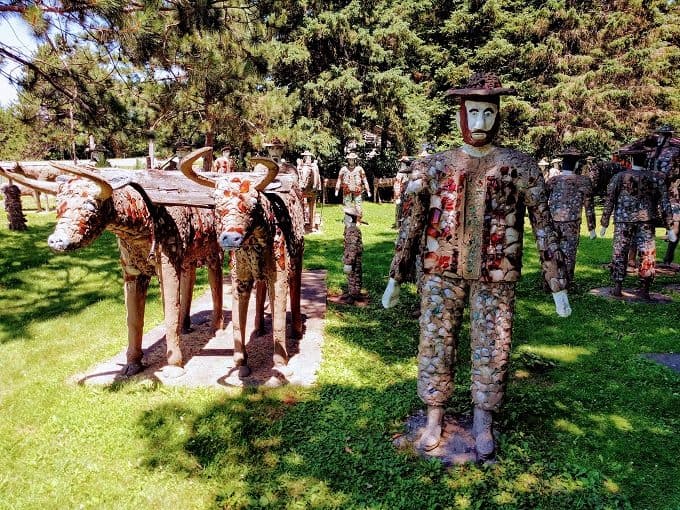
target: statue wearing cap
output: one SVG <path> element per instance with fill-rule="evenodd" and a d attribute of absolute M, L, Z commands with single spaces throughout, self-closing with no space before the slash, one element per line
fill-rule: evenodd
<path fill-rule="evenodd" d="M 664 125 L 655 131 L 656 137 L 656 147 L 652 156 L 648 162 L 648 166 L 652 169 L 661 172 L 665 177 L 665 183 L 667 187 L 673 215 L 673 224 L 672 228 L 676 238 L 680 232 L 680 140 L 673 138 L 675 132 L 670 125 Z M 675 250 L 678 244 L 676 239 L 676 242 L 669 242 L 663 262 L 669 264 L 673 263 Z"/>
<path fill-rule="evenodd" d="M 342 167 L 338 176 L 335 192 L 335 196 L 338 196 L 340 190 L 342 187 L 343 197 L 343 203 L 345 207 L 353 205 L 357 210 L 360 216 L 362 215 L 362 197 L 363 189 L 365 189 L 368 197 L 371 198 L 370 188 L 364 170 L 361 166 L 356 164 L 358 157 L 356 153 L 352 152 L 346 156 L 347 165 Z"/>
<path fill-rule="evenodd" d="M 408 182 L 410 171 L 410 166 L 411 160 L 406 154 L 399 159 L 399 165 L 397 173 L 395 177 L 393 188 L 393 194 L 395 202 L 395 220 L 394 227 L 398 228 L 401 223 L 402 215 L 402 196 Z"/>
<path fill-rule="evenodd" d="M 596 237 L 596 224 L 592 182 L 588 176 L 575 174 L 575 170 L 579 160 L 582 156 L 581 152 L 572 148 L 568 148 L 558 155 L 562 158 L 562 168 L 561 173 L 548 179 L 546 183 L 548 194 L 548 202 L 553 223 L 560 240 L 560 247 L 565 260 L 567 282 L 570 286 L 573 282 L 577 251 L 580 238 L 580 231 L 582 212 L 584 207 L 591 240 Z"/>
<path fill-rule="evenodd" d="M 622 285 L 625 277 L 629 251 L 632 246 L 638 251 L 638 276 L 641 280 L 640 297 L 649 300 L 649 289 L 655 275 L 655 265 L 656 253 L 654 220 L 657 211 L 660 210 L 667 229 L 668 240 L 672 242 L 678 240 L 672 229 L 673 223 L 673 216 L 665 183 L 652 172 L 645 171 L 647 151 L 644 147 L 619 150 L 619 156 L 630 158 L 631 166 L 613 176 L 609 184 L 601 218 L 601 237 L 606 232 L 612 212 L 614 217 L 614 232 L 611 274 L 614 285 L 613 295 L 622 296 Z"/>
<path fill-rule="evenodd" d="M 546 281 L 553 294 L 558 315 L 567 317 L 570 313 L 562 256 L 549 213 L 544 179 L 536 162 L 526 154 L 491 144 L 500 126 L 500 96 L 515 93 L 514 89 L 504 88 L 495 74 L 478 72 L 471 77 L 466 87 L 446 92 L 460 99 L 460 111 L 457 118 L 464 142 L 462 147 L 421 158 L 414 162 L 404 198 L 404 217 L 399 233 L 388 284 L 382 300 L 384 307 L 394 306 L 398 301 L 399 287 L 412 267 L 422 239 L 425 244 L 421 297 L 420 336 L 418 359 L 418 394 L 427 406 L 427 421 L 416 447 L 426 451 L 434 450 L 441 442 L 444 407 L 453 390 L 456 346 L 461 332 L 464 309 L 469 302 L 472 366 L 473 434 L 478 460 L 488 459 L 494 454 L 493 414 L 501 405 L 505 391 L 514 312 L 515 286 L 521 270 L 524 211 L 528 209 Z M 425 214 L 411 213 L 424 210 Z"/>
<path fill-rule="evenodd" d="M 344 237 L 343 270 L 348 278 L 348 289 L 347 294 L 342 298 L 345 303 L 352 304 L 361 298 L 362 278 L 362 261 L 363 245 L 361 232 L 358 225 L 361 216 L 359 211 L 353 206 L 345 206 L 343 210 L 344 214 Z"/>
<path fill-rule="evenodd" d="M 236 171 L 236 165 L 234 161 L 231 156 L 231 148 L 232 147 L 228 146 L 223 149 L 221 157 L 216 158 L 213 164 L 213 172 L 220 173 L 230 173 Z"/>

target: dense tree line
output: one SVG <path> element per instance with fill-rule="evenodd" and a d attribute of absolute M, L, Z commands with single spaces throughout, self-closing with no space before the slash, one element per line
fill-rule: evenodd
<path fill-rule="evenodd" d="M 383 160 L 393 160 L 396 153 L 418 153 L 424 143 L 441 150 L 459 142 L 454 119 L 455 105 L 441 94 L 449 87 L 461 84 L 472 70 L 496 71 L 506 85 L 516 86 L 520 95 L 504 100 L 504 142 L 542 156 L 570 143 L 599 156 L 665 122 L 679 127 L 680 10 L 674 0 L 625 1 L 527 0 L 365 0 L 337 1 L 247 0 L 154 1 L 92 0 L 86 2 L 9 0 L 0 5 L 0 16 L 21 15 L 35 33 L 39 46 L 34 56 L 20 55 L 11 47 L 0 45 L 0 58 L 24 64 L 20 100 L 0 117 L 0 158 L 60 156 L 81 151 L 90 132 L 116 155 L 143 155 L 149 135 L 168 152 L 179 142 L 239 147 L 243 153 L 257 151 L 264 140 L 276 136 L 286 141 L 292 154 L 307 147 L 327 160 L 338 160 L 346 143 L 368 130 L 380 136 Z"/>

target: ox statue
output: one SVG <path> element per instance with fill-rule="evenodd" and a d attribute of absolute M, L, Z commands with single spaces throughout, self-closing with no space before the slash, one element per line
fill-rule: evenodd
<path fill-rule="evenodd" d="M 185 161 L 179 166 L 183 174 L 195 182 L 214 189 L 215 209 L 219 243 L 226 250 L 231 250 L 232 306 L 234 317 L 234 361 L 242 378 L 250 374 L 245 346 L 245 327 L 249 298 L 254 284 L 264 282 L 269 293 L 273 326 L 274 349 L 273 360 L 275 369 L 283 375 L 290 375 L 286 342 L 286 302 L 289 291 L 290 296 L 293 336 L 300 337 L 302 333 L 302 322 L 300 308 L 300 296 L 302 261 L 304 246 L 304 224 L 301 193 L 295 175 L 281 175 L 275 183 L 280 165 L 272 159 L 259 158 L 250 162 L 263 164 L 268 169 L 266 174 L 238 172 L 211 177 L 196 174 Z M 256 299 L 256 328 L 261 328 L 263 297 Z M 195 159 L 211 148 L 202 148 L 186 157 Z"/>
<path fill-rule="evenodd" d="M 140 186 L 128 181 L 115 188 L 99 174 L 85 168 L 55 163 L 57 168 L 75 176 L 61 178 L 55 184 L 37 181 L 14 174 L 8 175 L 26 185 L 57 196 L 57 224 L 47 243 L 53 250 L 59 252 L 71 251 L 89 245 L 107 229 L 117 236 L 123 273 L 128 332 L 127 363 L 121 372 L 128 377 L 142 370 L 142 340 L 145 304 L 150 277 L 157 275 L 160 280 L 166 328 L 167 358 L 168 365 L 183 366 L 183 361 L 179 341 L 181 328 L 186 332 L 191 327 L 189 314 L 196 267 L 207 265 L 213 301 L 212 327 L 223 330 L 222 295 L 222 266 L 224 254 L 217 242 L 214 211 L 207 209 L 178 206 L 154 206 Z"/>

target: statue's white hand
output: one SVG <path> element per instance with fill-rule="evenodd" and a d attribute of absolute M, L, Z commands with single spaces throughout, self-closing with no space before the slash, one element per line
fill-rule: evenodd
<path fill-rule="evenodd" d="M 589 233 L 590 239 L 595 239 L 597 237 L 595 228 L 592 231 L 591 229 Z"/>
<path fill-rule="evenodd" d="M 346 275 L 347 274 L 351 273 L 352 269 L 352 265 L 346 264 L 343 267 L 343 271 Z"/>
<path fill-rule="evenodd" d="M 567 293 L 564 289 L 563 291 L 552 293 L 556 308 L 556 313 L 561 317 L 566 317 L 570 316 L 572 311 L 569 302 Z"/>
<path fill-rule="evenodd" d="M 400 289 L 400 285 L 394 278 L 390 278 L 387 285 L 382 298 L 382 304 L 384 308 L 390 308 L 396 306 L 399 300 Z"/>
<path fill-rule="evenodd" d="M 608 228 L 603 226 L 600 230 L 600 237 L 604 237 L 607 229 Z"/>
<path fill-rule="evenodd" d="M 674 243 L 679 239 L 674 231 L 675 230 L 670 229 L 668 230 L 667 231 L 667 240 L 672 243 Z"/>

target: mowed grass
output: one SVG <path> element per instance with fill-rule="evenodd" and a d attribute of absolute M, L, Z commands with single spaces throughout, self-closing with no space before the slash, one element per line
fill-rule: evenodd
<path fill-rule="evenodd" d="M 555 315 L 551 297 L 542 292 L 533 236 L 527 234 L 524 276 L 518 287 L 512 363 L 505 406 L 499 415 L 500 449 L 497 463 L 486 466 L 466 465 L 450 469 L 393 449 L 391 437 L 401 431 L 406 417 L 422 408 L 415 386 L 418 326 L 411 314 L 418 304 L 413 284 L 404 286 L 401 305 L 386 311 L 379 306 L 394 246 L 393 204 L 365 205 L 368 226 L 364 226 L 364 285 L 373 299 L 367 309 L 329 305 L 322 365 L 315 388 L 250 389 L 236 392 L 174 388 L 135 382 L 108 387 L 74 385 L 68 378 L 121 350 L 126 342 L 125 311 L 115 238 L 108 234 L 83 251 L 60 255 L 51 253 L 45 243 L 55 217 L 28 211 L 28 232 L 8 232 L 4 214 L 0 214 L 0 384 L 0 509 L 94 508 L 129 509 L 151 508 L 363 508 L 380 509 L 410 508 L 680 509 L 677 460 L 680 456 L 680 376 L 641 357 L 641 353 L 678 351 L 680 300 L 664 306 L 610 302 L 588 295 L 589 288 L 607 285 L 611 238 L 588 240 L 584 225 L 577 270 L 579 290 L 571 295 L 572 317 L 563 320 Z M 342 270 L 342 214 L 339 205 L 325 205 L 323 233 L 307 236 L 305 267 L 327 269 L 329 289 L 339 292 L 346 283 Z M 470 412 L 468 329 L 463 330 L 456 390 L 449 411 Z M 147 310 L 147 330 L 162 321 L 157 282 L 153 282 Z M 200 273 L 198 293 L 206 288 L 206 274 Z M 655 289 L 673 280 L 657 278 Z"/>

